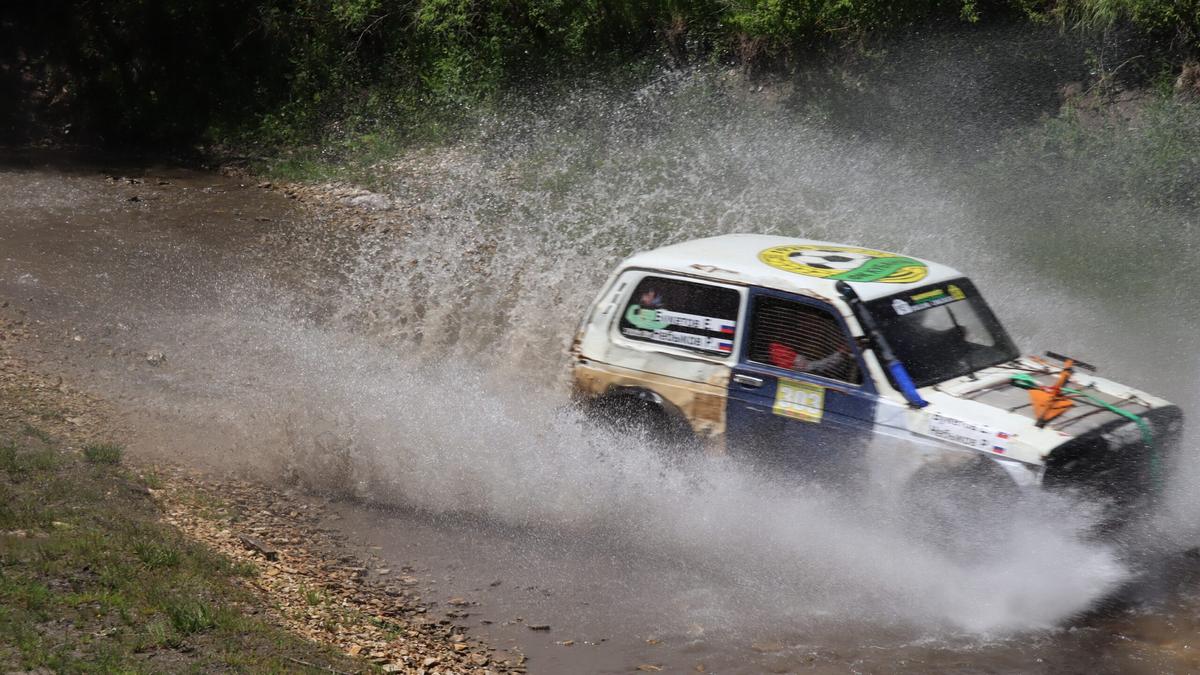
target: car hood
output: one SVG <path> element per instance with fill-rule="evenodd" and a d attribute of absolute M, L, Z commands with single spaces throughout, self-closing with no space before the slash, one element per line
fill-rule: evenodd
<path fill-rule="evenodd" d="M 1087 372 L 1076 371 L 1067 386 L 1086 395 L 1092 402 L 1079 401 L 1041 428 L 1036 427 L 1036 414 L 1028 390 L 1013 384 L 1014 375 L 1027 376 L 1040 385 L 1049 386 L 1056 382 L 1060 368 L 1037 357 L 1027 356 L 926 388 L 932 408 L 965 414 L 985 420 L 1014 440 L 1011 457 L 1030 462 L 1041 462 L 1055 448 L 1091 432 L 1130 422 L 1129 418 L 1104 406 L 1101 402 L 1131 414 L 1140 416 L 1172 404 L 1163 399 Z"/>
<path fill-rule="evenodd" d="M 981 370 L 969 375 L 934 386 L 933 389 L 961 399 L 974 401 L 1034 420 L 1036 416 L 1029 391 L 1013 384 L 1013 375 L 1025 375 L 1043 386 L 1053 385 L 1057 380 L 1060 369 L 1035 357 L 1024 357 L 1015 361 Z M 1168 404 L 1165 400 L 1127 386 L 1077 370 L 1066 387 L 1079 391 L 1096 400 L 1137 415 Z M 1049 422 L 1045 428 L 1077 436 L 1111 421 L 1121 415 L 1097 405 L 1076 404 Z"/>

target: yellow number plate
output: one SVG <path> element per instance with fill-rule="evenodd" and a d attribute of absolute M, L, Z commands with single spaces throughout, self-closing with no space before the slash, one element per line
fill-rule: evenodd
<path fill-rule="evenodd" d="M 812 423 L 819 423 L 823 417 L 825 388 L 804 382 L 783 378 L 779 378 L 773 410 L 774 414 L 797 419 Z"/>

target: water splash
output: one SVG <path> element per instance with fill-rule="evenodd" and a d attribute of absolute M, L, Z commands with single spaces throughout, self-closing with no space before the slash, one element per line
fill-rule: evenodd
<path fill-rule="evenodd" d="M 1047 627 L 1086 609 L 1129 576 L 1112 551 L 1082 538 L 1091 521 L 1085 511 L 1045 500 L 1013 507 L 1014 530 L 995 534 L 1004 544 L 986 564 L 967 562 L 908 537 L 880 503 L 847 504 L 813 487 L 764 485 L 759 476 L 723 462 L 666 465 L 648 449 L 600 434 L 564 411 L 565 350 L 579 316 L 615 262 L 631 252 L 674 241 L 732 231 L 775 233 L 854 242 L 915 253 L 959 265 L 977 279 L 1021 338 L 1090 345 L 1082 336 L 1101 325 L 1110 302 L 1044 273 L 1023 246 L 1000 246 L 995 200 L 981 199 L 977 176 L 957 177 L 936 169 L 928 158 L 888 143 L 847 137 L 738 80 L 698 73 L 670 75 L 627 95 L 584 88 L 556 105 L 485 120 L 477 138 L 449 150 L 415 152 L 378 167 L 385 190 L 402 207 L 388 230 L 356 235 L 330 323 L 391 350 L 357 344 L 338 359 L 317 333 L 288 336 L 303 364 L 290 377 L 321 397 L 290 402 L 287 447 L 301 450 L 301 459 L 338 456 L 341 465 L 305 472 L 306 461 L 292 463 L 301 476 L 319 483 L 331 476 L 363 499 L 410 504 L 436 512 L 468 511 L 511 524 L 532 524 L 618 537 L 624 544 L 653 546 L 715 565 L 736 591 L 734 604 L 764 617 L 863 617 L 986 633 Z M 352 419 L 330 420 L 320 414 L 298 422 L 312 410 L 352 411 Z M 1125 332 L 1102 344 L 1101 357 L 1115 351 Z"/>
<path fill-rule="evenodd" d="M 1129 577 L 1114 551 L 1082 538 L 1091 521 L 1087 511 L 1047 495 L 1034 501 L 1004 504 L 1006 520 L 971 533 L 988 544 L 986 557 L 965 556 L 915 536 L 909 522 L 885 493 L 850 496 L 790 481 L 774 481 L 735 460 L 694 456 L 679 462 L 629 437 L 611 435 L 586 421 L 553 391 L 474 362 L 436 365 L 405 359 L 318 331 L 288 334 L 286 351 L 294 360 L 286 375 L 295 392 L 272 425 L 286 429 L 286 442 L 275 444 L 293 477 L 313 488 L 380 504 L 397 504 L 439 514 L 469 513 L 508 527 L 533 528 L 555 537 L 590 538 L 603 545 L 700 564 L 723 592 L 680 615 L 663 616 L 662 625 L 695 620 L 749 631 L 787 621 L 799 625 L 871 619 L 886 625 L 920 626 L 923 633 L 999 634 L 1050 627 L 1080 612 Z M 251 442 L 261 447 L 265 440 L 260 433 Z"/>

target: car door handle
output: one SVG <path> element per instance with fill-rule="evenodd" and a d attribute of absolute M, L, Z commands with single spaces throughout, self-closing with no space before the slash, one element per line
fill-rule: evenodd
<path fill-rule="evenodd" d="M 762 378 L 741 374 L 735 374 L 733 377 L 734 382 L 749 388 L 757 388 L 762 386 L 764 382 Z"/>

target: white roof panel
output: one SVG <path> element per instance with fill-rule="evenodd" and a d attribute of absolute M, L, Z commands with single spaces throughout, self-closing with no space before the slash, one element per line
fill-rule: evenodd
<path fill-rule="evenodd" d="M 846 280 L 864 301 L 962 277 L 960 272 L 942 264 L 886 251 L 830 242 L 760 234 L 729 234 L 689 241 L 635 254 L 626 260 L 623 266 L 654 269 L 704 277 L 737 284 L 753 285 L 829 298 L 838 297 L 834 284 L 840 280 Z"/>

